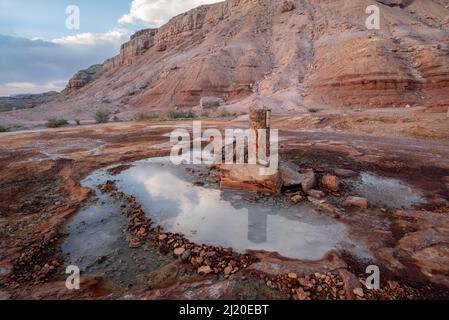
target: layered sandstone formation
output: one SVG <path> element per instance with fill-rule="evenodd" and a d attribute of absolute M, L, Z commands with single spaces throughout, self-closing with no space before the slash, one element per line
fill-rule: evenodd
<path fill-rule="evenodd" d="M 103 67 L 104 72 L 108 72 L 115 69 L 119 67 L 131 65 L 138 58 L 154 45 L 154 38 L 157 32 L 157 29 L 145 29 L 137 32 L 130 37 L 130 41 L 122 44 L 120 50 L 120 54 L 113 58 L 109 59 L 104 62 Z"/>
<path fill-rule="evenodd" d="M 102 65 L 100 74 L 85 77 L 83 72 L 69 82 L 64 103 L 42 106 L 60 110 L 91 110 L 96 107 L 112 107 L 129 112 L 155 111 L 162 113 L 174 108 L 188 108 L 199 105 L 203 97 L 222 99 L 225 104 L 238 104 L 247 107 L 264 102 L 274 113 L 293 108 L 366 108 L 420 106 L 437 111 L 446 110 L 449 104 L 449 0 L 394 1 L 376 1 L 381 13 L 380 30 L 367 30 L 365 23 L 368 16 L 365 9 L 374 2 L 367 0 L 352 1 L 348 0 L 229 0 L 218 4 L 202 6 L 175 17 L 159 28 L 143 30 L 132 36 L 129 42 L 123 44 L 119 54 Z"/>
<path fill-rule="evenodd" d="M 63 91 L 63 93 L 68 94 L 77 90 L 81 89 L 89 83 L 97 79 L 101 73 L 104 65 L 93 65 L 86 69 L 78 71 L 69 81 L 67 86 Z"/>

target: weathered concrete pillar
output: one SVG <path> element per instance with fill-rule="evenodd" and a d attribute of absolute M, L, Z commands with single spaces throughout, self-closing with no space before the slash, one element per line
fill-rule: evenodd
<path fill-rule="evenodd" d="M 249 128 L 254 131 L 256 138 L 256 157 L 259 164 L 264 165 L 269 165 L 268 159 L 270 155 L 270 137 L 271 115 L 271 109 L 264 107 L 256 107 L 250 109 L 249 120 Z M 266 147 L 264 154 L 265 158 L 259 158 L 259 148 Z M 264 137 L 259 135 L 259 129 L 264 129 L 266 133 L 265 137 Z M 263 139 L 265 138 L 265 146 L 263 144 L 262 138 Z"/>

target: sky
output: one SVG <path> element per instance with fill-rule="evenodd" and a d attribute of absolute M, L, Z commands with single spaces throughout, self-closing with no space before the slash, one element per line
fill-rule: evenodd
<path fill-rule="evenodd" d="M 126 41 L 133 32 L 146 27 L 157 27 L 165 23 L 172 17 L 200 5 L 218 2 L 222 0 L 0 0 L 0 96 L 62 90 L 73 74 L 94 64 L 100 63 L 118 53 L 121 44 Z M 76 11 L 72 10 L 74 5 L 79 12 L 79 27 L 76 21 Z"/>

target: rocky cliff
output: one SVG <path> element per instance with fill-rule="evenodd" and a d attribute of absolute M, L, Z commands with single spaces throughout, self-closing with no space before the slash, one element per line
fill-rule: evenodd
<path fill-rule="evenodd" d="M 54 91 L 50 91 L 52 92 L 48 92 L 40 94 L 24 94 L 7 97 L 0 97 L 0 112 L 4 112 L 9 111 L 29 108 L 33 108 L 35 107 L 53 100 L 60 94 Z"/>
<path fill-rule="evenodd" d="M 116 68 L 130 65 L 134 62 L 149 49 L 154 46 L 154 38 L 157 32 L 157 29 L 145 29 L 137 32 L 131 36 L 130 41 L 125 43 L 121 46 L 119 55 L 110 59 L 106 60 L 103 65 L 104 72 L 107 72 L 116 69 Z"/>
<path fill-rule="evenodd" d="M 86 69 L 78 71 L 69 81 L 66 87 L 63 91 L 64 94 L 68 94 L 81 88 L 85 86 L 89 83 L 97 79 L 103 70 L 103 65 L 97 65 L 93 65 Z"/>
<path fill-rule="evenodd" d="M 368 16 L 365 9 L 374 2 L 367 0 L 230 0 L 217 4 L 202 6 L 175 17 L 159 28 L 139 31 L 131 37 L 130 41 L 122 45 L 119 55 L 106 61 L 94 74 L 82 72 L 71 80 L 65 92 L 64 108 L 114 107 L 122 110 L 166 112 L 169 108 L 198 106 L 202 97 L 216 97 L 224 100 L 226 104 L 240 104 L 248 106 L 259 101 L 281 111 L 297 107 L 358 108 L 423 106 L 431 110 L 442 110 L 449 105 L 449 0 L 377 1 L 380 11 L 380 30 L 368 30 L 364 24 Z"/>

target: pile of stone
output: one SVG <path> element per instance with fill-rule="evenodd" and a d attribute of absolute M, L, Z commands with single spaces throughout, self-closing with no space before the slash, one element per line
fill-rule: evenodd
<path fill-rule="evenodd" d="M 134 203 L 129 206 L 124 208 L 124 212 L 128 218 L 128 227 L 129 237 L 128 237 L 131 247 L 135 248 L 139 247 L 146 241 L 149 234 L 149 228 L 151 221 L 146 217 L 144 212 L 140 206 Z"/>
<path fill-rule="evenodd" d="M 110 180 L 109 180 L 104 183 L 100 185 L 97 186 L 102 193 L 113 194 L 111 193 L 116 193 L 117 189 L 117 187 L 114 181 Z"/>
<path fill-rule="evenodd" d="M 48 281 L 49 278 L 56 270 L 60 266 L 60 262 L 56 259 L 49 261 L 49 257 L 53 256 L 53 248 L 59 238 L 55 237 L 48 240 L 44 239 L 32 245 L 13 262 L 13 269 L 10 276 L 12 283 L 21 283 L 30 281 L 35 285 Z"/>
<path fill-rule="evenodd" d="M 290 298 L 296 300 L 346 300 L 346 293 L 343 280 L 338 273 L 329 273 L 315 273 L 311 275 L 300 277 L 295 273 L 290 273 L 277 276 L 272 278 L 266 277 L 264 279 L 268 287 L 274 289 L 279 290 L 284 293 Z"/>
<path fill-rule="evenodd" d="M 116 166 L 109 169 L 107 171 L 108 174 L 114 176 L 119 174 L 124 171 L 129 169 L 130 167 L 131 169 L 131 165 L 118 165 L 120 166 Z"/>
<path fill-rule="evenodd" d="M 215 274 L 222 274 L 226 278 L 247 267 L 256 261 L 254 257 L 248 254 L 240 254 L 235 252 L 230 248 L 226 248 L 203 245 L 198 245 L 187 240 L 182 235 L 169 233 L 162 233 L 159 227 L 152 229 L 154 243 L 158 245 L 161 252 L 165 253 L 172 252 L 175 256 L 179 257 L 184 261 L 190 264 L 191 269 L 202 275 Z"/>

